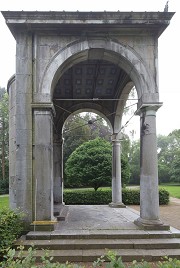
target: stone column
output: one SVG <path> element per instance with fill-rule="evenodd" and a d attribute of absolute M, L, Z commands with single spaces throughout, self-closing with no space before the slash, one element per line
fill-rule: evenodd
<path fill-rule="evenodd" d="M 62 204 L 63 200 L 63 196 L 62 177 L 62 149 L 63 141 L 62 139 L 63 138 L 56 135 L 54 136 L 53 149 L 53 156 L 54 182 L 54 203 L 57 204 Z"/>
<path fill-rule="evenodd" d="M 112 137 L 112 201 L 109 205 L 109 206 L 114 207 L 125 207 L 125 206 L 122 202 L 122 194 L 121 175 L 121 150 L 120 139 L 116 137 L 118 136 L 115 134 L 113 134 Z"/>
<path fill-rule="evenodd" d="M 138 225 L 144 228 L 156 228 L 163 225 L 159 218 L 159 202 L 158 179 L 158 170 L 157 149 L 156 126 L 156 113 L 157 107 L 144 107 L 139 110 L 141 126 L 141 132 L 140 141 L 141 145 L 140 152 L 140 217 L 134 222 Z"/>
<path fill-rule="evenodd" d="M 54 218 L 53 213 L 53 139 L 52 141 L 53 135 L 53 131 L 51 110 L 46 108 L 42 109 L 37 107 L 34 111 L 34 185 L 33 189 L 34 195 L 34 221 L 40 221 L 51 220 Z"/>
<path fill-rule="evenodd" d="M 10 207 L 13 209 L 20 209 L 24 213 L 26 222 L 29 223 L 32 221 L 32 112 L 31 108 L 32 98 L 32 35 L 29 33 L 21 33 L 16 35 L 16 71 L 15 80 L 13 83 L 13 88 L 10 89 L 10 122 L 10 137 L 9 149 L 10 159 L 10 170 L 9 176 L 10 187 L 9 185 Z"/>

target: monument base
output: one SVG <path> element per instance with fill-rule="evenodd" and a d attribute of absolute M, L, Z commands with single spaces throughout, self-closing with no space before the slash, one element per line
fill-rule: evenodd
<path fill-rule="evenodd" d="M 55 230 L 55 226 L 57 223 L 57 221 L 35 221 L 31 223 L 30 228 L 31 231 L 53 231 Z"/>
<path fill-rule="evenodd" d="M 150 220 L 142 219 L 140 216 L 138 219 L 134 221 L 135 224 L 142 229 L 147 230 L 169 230 L 170 228 L 170 226 L 166 224 L 165 225 L 162 221 L 158 219 L 159 220 Z"/>
<path fill-rule="evenodd" d="M 122 202 L 116 202 L 118 203 L 113 202 L 109 203 L 110 208 L 111 207 L 118 208 L 126 208 L 126 204 L 125 206 Z"/>

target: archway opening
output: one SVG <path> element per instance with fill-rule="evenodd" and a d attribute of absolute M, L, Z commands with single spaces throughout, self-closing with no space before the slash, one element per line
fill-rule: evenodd
<path fill-rule="evenodd" d="M 75 64 L 65 71 L 59 79 L 54 89 L 53 97 L 53 101 L 55 109 L 54 128 L 54 203 L 63 202 L 63 191 L 64 185 L 67 187 L 72 185 L 67 183 L 64 173 L 64 165 L 68 158 L 73 147 L 74 150 L 79 145 L 75 136 L 71 136 L 73 127 L 68 126 L 68 119 L 73 125 L 74 118 L 81 117 L 78 119 L 87 121 L 81 124 L 89 127 L 85 137 L 80 140 L 85 141 L 95 138 L 95 129 L 96 127 L 94 123 L 99 121 L 103 122 L 103 125 L 109 125 L 109 129 L 106 134 L 106 139 L 110 141 L 114 132 L 121 133 L 121 121 L 125 104 L 128 98 L 130 90 L 133 88 L 133 84 L 129 75 L 117 64 L 104 60 L 95 59 L 91 60 L 88 60 Z M 68 143 L 68 138 L 72 140 L 74 144 L 71 149 Z M 58 160 L 56 151 L 57 143 L 60 151 L 58 158 Z M 57 178 L 62 181 L 58 187 Z M 57 188 L 61 193 L 61 198 L 57 192 Z M 84 112 L 87 118 L 83 118 L 82 113 Z M 57 163 L 59 160 L 59 166 L 57 169 Z M 81 126 L 77 128 L 75 129 L 82 128 Z M 105 124 L 104 118 L 107 122 Z M 95 112 L 96 116 L 92 113 Z M 75 135 L 80 135 L 76 133 Z"/>

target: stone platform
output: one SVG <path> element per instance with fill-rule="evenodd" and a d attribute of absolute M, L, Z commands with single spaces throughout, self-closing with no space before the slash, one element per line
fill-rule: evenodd
<path fill-rule="evenodd" d="M 143 230 L 133 223 L 139 216 L 139 212 L 131 208 L 110 208 L 109 206 L 101 205 L 90 206 L 78 205 L 72 205 L 70 206 L 66 206 L 66 214 L 63 221 L 59 221 L 56 225 L 54 231 L 32 231 L 18 241 L 17 241 L 16 245 L 23 244 L 26 250 L 33 244 L 37 250 L 37 257 L 40 257 L 42 253 L 41 249 L 49 249 L 51 254 L 56 261 L 63 262 L 69 261 L 72 262 L 91 262 L 96 260 L 101 256 L 106 254 L 108 250 L 112 250 L 116 252 L 118 256 L 122 257 L 123 261 L 127 262 L 135 260 L 139 261 L 144 260 L 152 262 L 155 261 L 162 260 L 163 257 L 167 256 L 180 259 L 180 230 L 171 227 L 169 231 L 149 230 Z"/>

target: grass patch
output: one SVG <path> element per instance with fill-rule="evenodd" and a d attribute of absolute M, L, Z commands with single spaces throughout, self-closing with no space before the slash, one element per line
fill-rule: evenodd
<path fill-rule="evenodd" d="M 9 208 L 9 195 L 0 195 L 0 209 L 5 208 Z"/>
<path fill-rule="evenodd" d="M 160 185 L 159 188 L 162 188 L 168 191 L 171 197 L 179 198 L 180 200 L 180 185 Z"/>

